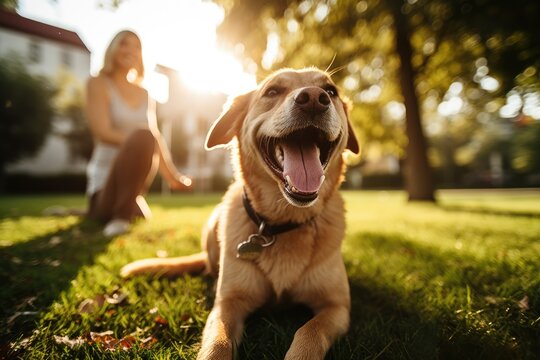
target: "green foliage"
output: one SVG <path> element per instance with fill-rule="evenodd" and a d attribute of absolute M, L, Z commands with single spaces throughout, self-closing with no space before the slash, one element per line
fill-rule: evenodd
<path fill-rule="evenodd" d="M 450 191 L 438 193 L 439 204 L 407 204 L 403 192 L 345 192 L 348 228 L 343 250 L 352 295 L 351 330 L 332 347 L 327 359 L 428 358 L 535 359 L 538 355 L 540 303 L 540 245 L 538 241 L 540 209 L 539 192 L 491 192 Z M 0 272 L 1 336 L 3 343 L 12 342 L 17 352 L 4 357 L 41 358 L 194 359 L 213 296 L 213 283 L 204 278 L 187 276 L 172 280 L 139 278 L 123 282 L 117 272 L 125 262 L 166 252 L 170 256 L 185 255 L 198 251 L 200 230 L 221 195 L 208 195 L 154 196 L 149 199 L 155 217 L 153 221 L 136 223 L 132 233 L 111 240 L 103 238 L 100 225 L 73 217 L 59 218 L 39 215 L 43 208 L 55 204 L 84 206 L 84 197 L 3 197 L 0 201 Z M 238 357 L 249 359 L 279 359 L 283 357 L 296 330 L 313 315 L 304 307 L 259 312 L 248 318 Z M 108 351 L 103 345 L 87 342 L 73 347 L 60 343 L 55 336 L 73 339 L 108 330 L 118 339 L 133 333 L 136 345 L 129 350 Z M 82 302 L 114 294 L 127 295 L 120 304 L 105 302 L 86 311 L 81 308 Z M 141 340 L 152 336 L 158 341 L 149 348 L 141 347 Z"/>
<path fill-rule="evenodd" d="M 512 164 L 513 168 L 520 174 L 535 174 L 540 177 L 540 124 L 536 123 L 519 130 L 511 144 L 511 149 L 513 157 Z"/>
<path fill-rule="evenodd" d="M 32 156 L 41 148 L 51 128 L 54 112 L 51 101 L 55 93 L 54 89 L 46 79 L 31 75 L 26 71 L 21 63 L 14 59 L 0 59 L 0 107 L 0 172 L 8 164 L 27 156 Z"/>
<path fill-rule="evenodd" d="M 55 133 L 67 140 L 70 150 L 70 155 L 73 159 L 80 158 L 89 160 L 91 156 L 93 148 L 93 140 L 84 113 L 84 93 L 83 86 L 73 74 L 64 70 L 60 72 L 55 80 L 56 86 L 59 90 L 54 100 L 54 105 L 65 124 L 62 129 L 56 129 Z"/>
<path fill-rule="evenodd" d="M 261 78 L 270 70 L 285 66 L 300 67 L 313 65 L 335 71 L 334 78 L 354 104 L 351 116 L 363 147 L 363 155 L 392 153 L 404 158 L 404 147 L 407 141 L 404 135 L 404 107 L 398 77 L 399 62 L 394 45 L 392 6 L 398 4 L 406 17 L 411 30 L 410 41 L 413 48 L 412 58 L 416 79 L 415 84 L 422 111 L 422 122 L 432 147 L 430 157 L 434 165 L 452 169 L 461 166 L 474 166 L 483 158 L 483 153 L 472 151 L 473 148 L 488 148 L 489 144 L 478 145 L 482 139 L 489 139 L 494 126 L 500 124 L 498 110 L 504 103 L 504 95 L 516 86 L 522 97 L 538 90 L 540 62 L 540 39 L 536 21 L 540 13 L 540 3 L 522 0 L 516 2 L 469 0 L 458 1 L 426 0 L 411 1 L 367 0 L 360 1 L 342 0 L 337 2 L 317 1 L 290 1 L 285 11 L 281 2 L 273 8 L 258 12 L 250 11 L 245 1 L 227 1 L 225 24 L 230 20 L 230 24 L 219 29 L 222 36 L 234 46 L 239 43 L 245 44 L 245 54 L 258 64 Z M 267 33 L 279 36 L 279 52 L 273 64 L 263 62 Z M 457 114 L 441 115 L 438 110 L 439 105 L 457 95 L 463 103 Z M 496 90 L 486 90 L 479 84 L 484 76 L 494 77 L 500 85 Z M 461 86 L 460 94 L 452 94 L 448 89 L 454 82 Z M 249 22 L 233 21 L 243 14 L 248 14 L 253 20 Z M 259 43 L 254 48 L 247 45 L 255 37 Z M 234 22 L 236 31 L 228 31 Z"/>

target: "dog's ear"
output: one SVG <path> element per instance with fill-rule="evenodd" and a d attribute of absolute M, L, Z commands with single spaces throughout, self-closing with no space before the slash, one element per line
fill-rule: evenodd
<path fill-rule="evenodd" d="M 212 125 L 207 135 L 205 145 L 205 149 L 208 150 L 228 144 L 239 132 L 243 121 L 247 114 L 253 91 L 234 98 L 230 106 L 226 107 L 220 116 Z"/>
<path fill-rule="evenodd" d="M 342 101 L 343 106 L 347 119 L 348 135 L 347 144 L 346 148 L 355 154 L 359 154 L 360 150 L 360 148 L 353 128 L 351 122 L 349 118 L 349 112 L 352 105 L 351 104 L 350 100 L 346 98 L 343 98 Z"/>

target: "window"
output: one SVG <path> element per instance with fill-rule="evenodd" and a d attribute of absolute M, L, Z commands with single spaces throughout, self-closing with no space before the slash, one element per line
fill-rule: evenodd
<path fill-rule="evenodd" d="M 69 51 L 65 50 L 64 49 L 61 53 L 61 64 L 68 68 L 72 66 L 72 55 Z"/>
<path fill-rule="evenodd" d="M 38 63 L 41 61 L 42 55 L 42 49 L 39 43 L 33 41 L 29 44 L 29 48 L 28 57 L 31 62 Z"/>

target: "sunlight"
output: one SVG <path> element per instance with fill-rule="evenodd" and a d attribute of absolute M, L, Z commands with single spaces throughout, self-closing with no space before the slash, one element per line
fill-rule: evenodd
<path fill-rule="evenodd" d="M 255 75 L 246 73 L 238 59 L 218 48 L 216 37 L 216 27 L 223 21 L 224 13 L 222 8 L 214 3 L 202 0 L 136 0 L 122 1 L 117 9 L 98 7 L 95 0 L 57 0 L 53 2 L 46 0 L 20 0 L 20 12 L 24 16 L 77 31 L 92 53 L 91 74 L 96 75 L 102 64 L 105 49 L 115 33 L 126 28 L 134 30 L 141 38 L 143 45 L 145 67 L 150 78 L 145 84 L 153 95 L 157 93 L 161 101 L 166 97 L 162 89 L 164 85 L 162 79 L 156 78 L 152 72 L 157 64 L 163 65 L 179 71 L 181 78 L 189 89 L 199 92 L 221 92 L 232 96 L 255 88 Z"/>
<path fill-rule="evenodd" d="M 241 63 L 231 55 L 220 50 L 213 46 L 201 47 L 197 49 L 197 53 L 192 55 L 189 59 L 183 59 L 181 66 L 175 65 L 180 62 L 174 62 L 166 65 L 178 70 L 180 75 L 181 81 L 189 88 L 198 92 L 221 92 L 230 95 L 237 95 L 253 89 L 256 85 L 255 75 L 244 72 L 244 71 Z M 176 58 L 182 57 L 182 49 L 180 49 Z"/>
<path fill-rule="evenodd" d="M 153 2 L 151 7 L 148 0 L 132 1 L 125 3 L 124 8 L 119 8 L 118 13 L 128 15 L 132 19 L 148 18 L 143 24 L 138 24 L 139 32 L 143 41 L 145 59 L 152 68 L 157 64 L 164 65 L 178 71 L 181 79 L 188 88 L 198 92 L 220 92 L 230 95 L 239 94 L 255 88 L 255 75 L 245 73 L 240 62 L 231 55 L 217 48 L 216 41 L 216 28 L 223 20 L 223 9 L 213 3 L 196 0 L 181 2 L 173 0 L 164 0 Z"/>

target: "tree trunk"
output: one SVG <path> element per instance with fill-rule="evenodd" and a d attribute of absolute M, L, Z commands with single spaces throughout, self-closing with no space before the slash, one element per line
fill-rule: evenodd
<path fill-rule="evenodd" d="M 411 63 L 412 55 L 412 50 L 410 42 L 410 34 L 406 16 L 402 13 L 401 8 L 404 2 L 400 0 L 391 0 L 391 7 L 393 14 L 396 48 L 401 64 L 399 71 L 400 83 L 406 109 L 406 133 L 408 140 L 406 148 L 405 170 L 404 173 L 405 187 L 408 194 L 409 201 L 421 200 L 435 202 L 433 176 L 432 171 L 428 162 L 426 140 L 423 131 L 418 99 L 415 87 L 415 77 L 416 75 Z"/>

